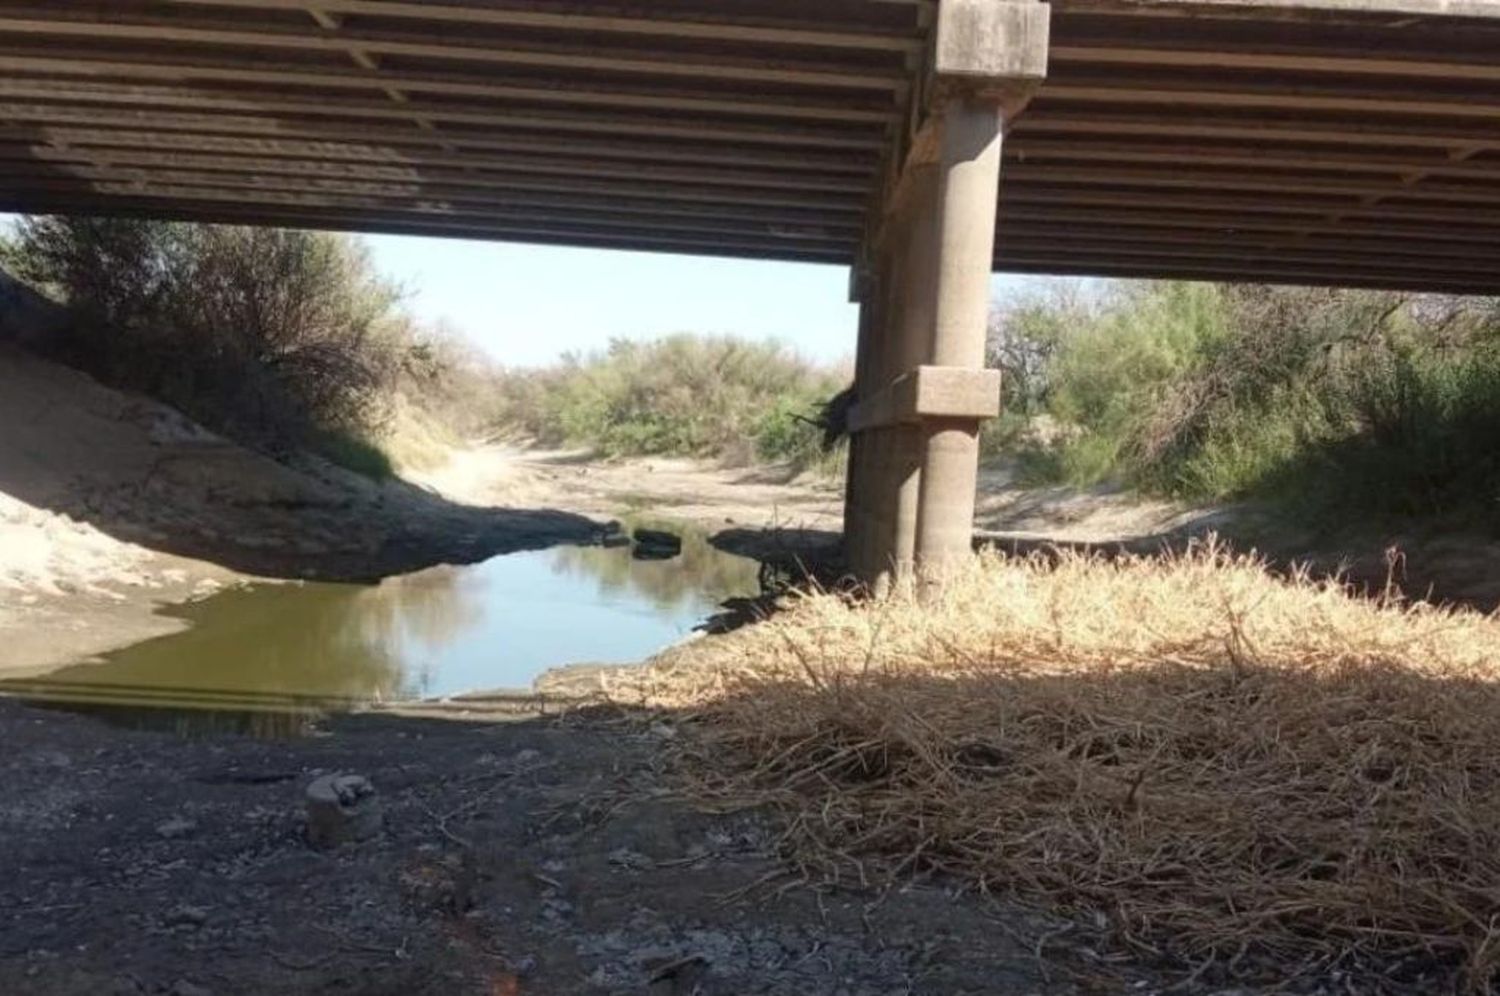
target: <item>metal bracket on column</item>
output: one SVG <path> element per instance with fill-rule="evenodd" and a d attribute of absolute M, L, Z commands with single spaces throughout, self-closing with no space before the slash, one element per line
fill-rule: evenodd
<path fill-rule="evenodd" d="M 855 407 L 848 418 L 851 432 L 860 432 L 892 425 L 919 423 L 925 419 L 971 419 L 976 422 L 997 416 L 1000 411 L 1001 373 L 995 370 L 923 365 L 904 374 Z"/>

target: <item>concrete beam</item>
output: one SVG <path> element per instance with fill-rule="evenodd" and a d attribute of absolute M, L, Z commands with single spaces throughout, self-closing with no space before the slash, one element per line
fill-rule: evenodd
<path fill-rule="evenodd" d="M 195 46 L 206 45 L 287 52 L 346 52 L 352 48 L 377 56 L 463 60 L 509 67 L 544 67 L 567 71 L 585 71 L 743 81 L 766 84 L 793 84 L 901 92 L 906 85 L 904 74 L 895 68 L 864 70 L 829 67 L 822 61 L 781 57 L 774 65 L 722 55 L 710 58 L 679 52 L 650 52 L 635 56 L 601 54 L 597 46 L 504 45 L 491 41 L 476 44 L 460 34 L 435 37 L 430 33 L 364 33 L 347 30 L 339 15 L 312 13 L 322 31 L 313 34 L 285 26 L 220 20 L 175 18 L 169 21 L 117 19 L 106 23 L 62 13 L 43 19 L 0 12 L 0 30 L 17 35 L 124 42 L 146 40 Z"/>
<path fill-rule="evenodd" d="M 964 93 L 951 99 L 944 109 L 938 168 L 942 179 L 934 218 L 937 234 L 935 305 L 928 354 L 930 363 L 983 374 L 1000 173 L 1007 102 L 1017 100 L 1020 89 Z M 978 434 L 980 419 L 963 413 L 925 418 L 921 429 L 923 450 L 916 543 L 916 564 L 924 580 L 933 580 L 970 554 L 976 496 L 979 454 Z"/>
<path fill-rule="evenodd" d="M 999 115 L 1001 133 L 1023 111 L 1045 79 L 1048 65 L 1051 6 L 1038 0 L 940 0 L 927 63 L 907 116 L 909 130 L 888 150 L 883 177 L 872 204 L 867 241 L 876 245 L 889 237 L 890 218 L 912 199 L 911 178 L 922 166 L 936 164 L 943 156 L 944 118 L 950 109 L 968 102 L 986 106 Z"/>
<path fill-rule="evenodd" d="M 356 107 L 335 100 L 253 103 L 222 98 L 185 97 L 163 107 L 154 91 L 146 98 L 90 92 L 85 101 L 71 107 L 47 102 L 46 94 L 60 87 L 8 88 L 0 77 L 0 120 L 26 127 L 84 126 L 167 129 L 196 138 L 202 134 L 247 136 L 255 138 L 304 137 L 313 140 L 351 139 L 375 144 L 381 151 L 413 144 L 437 145 L 446 139 L 460 146 L 512 150 L 541 134 L 566 144 L 583 135 L 585 141 L 671 142 L 663 158 L 672 159 L 683 142 L 714 149 L 727 144 L 748 144 L 771 153 L 838 155 L 853 163 L 883 147 L 884 139 L 875 133 L 811 126 L 741 122 L 726 126 L 702 120 L 614 115 L 559 110 L 493 111 L 481 114 L 432 109 L 427 117 L 477 126 L 441 139 L 407 128 L 415 112 L 386 102 Z"/>
<path fill-rule="evenodd" d="M 1234 18 L 1259 21 L 1271 19 L 1312 23 L 1349 18 L 1361 23 L 1398 17 L 1408 20 L 1423 18 L 1470 18 L 1484 20 L 1500 18 L 1500 3 L 1495 0 L 1176 0 L 1168 4 L 1157 0 L 1069 0 L 1066 8 L 1071 11 L 1116 12 L 1155 18 Z"/>
<path fill-rule="evenodd" d="M 909 32 L 889 32 L 867 27 L 841 30 L 745 23 L 730 19 L 717 20 L 701 15 L 697 18 L 654 11 L 648 16 L 536 10 L 526 6 L 485 6 L 426 0 L 322 0 L 318 5 L 320 12 L 354 14 L 415 22 L 459 26 L 451 30 L 460 31 L 466 26 L 575 31 L 593 34 L 675 38 L 702 41 L 814 47 L 833 49 L 903 52 L 919 49 L 922 43 Z M 217 7 L 251 11 L 302 9 L 306 0 L 162 0 L 166 3 L 196 8 Z"/>
<path fill-rule="evenodd" d="M 959 418 L 977 421 L 994 417 L 1000 413 L 1001 374 L 997 370 L 922 365 L 902 375 L 855 407 L 850 416 L 850 431 L 859 432 L 901 424 L 917 424 L 927 418 Z"/>
<path fill-rule="evenodd" d="M 258 67 L 246 64 L 180 63 L 168 66 L 131 60 L 100 63 L 96 60 L 67 60 L 57 71 L 83 80 L 113 72 L 192 83 L 287 84 L 333 87 L 343 90 L 382 91 L 391 84 L 407 92 L 432 92 L 447 98 L 462 97 L 547 104 L 565 104 L 616 109 L 663 110 L 744 116 L 760 116 L 856 125 L 887 125 L 897 117 L 883 102 L 795 96 L 772 100 L 777 91 L 761 90 L 751 94 L 717 95 L 709 91 L 688 91 L 652 85 L 614 86 L 574 83 L 550 86 L 466 78 L 454 81 L 449 74 L 386 73 L 372 76 L 368 71 Z M 7 95 L 41 91 L 45 96 L 86 95 L 92 83 L 52 81 L 33 84 L 7 80 Z M 155 102 L 150 87 L 138 86 L 128 95 L 165 106 L 181 105 L 188 93 L 176 87 L 162 87 Z M 231 108 L 245 107 L 244 97 L 228 97 Z M 0 32 L 11 30 L 12 25 L 0 15 Z M 356 106 L 329 100 L 334 110 Z M 149 40 L 150 34 L 130 34 L 133 41 Z M 278 109 L 289 112 L 297 109 L 291 100 Z M 446 103 L 438 105 L 426 115 L 435 118 Z"/>

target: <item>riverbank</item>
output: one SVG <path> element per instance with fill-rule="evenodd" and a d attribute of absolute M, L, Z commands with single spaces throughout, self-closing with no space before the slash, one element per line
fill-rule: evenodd
<path fill-rule="evenodd" d="M 165 405 L 104 387 L 87 376 L 12 348 L 0 348 L 0 542 L 0 673 L 36 673 L 181 627 L 155 610 L 245 582 L 294 579 L 369 580 L 443 563 L 472 563 L 501 553 L 597 539 L 602 524 L 577 513 L 527 506 L 498 494 L 484 505 L 449 497 L 414 480 L 373 481 L 305 454 L 277 462 L 208 432 Z"/>
<path fill-rule="evenodd" d="M 370 581 L 435 565 L 474 563 L 504 552 L 597 541 L 609 520 L 639 515 L 671 519 L 713 534 L 741 528 L 741 553 L 772 557 L 780 535 L 815 533 L 826 547 L 840 525 L 840 491 L 835 482 L 814 478 L 790 479 L 777 468 L 722 469 L 684 460 L 593 461 L 587 453 L 525 450 L 497 445 L 452 449 L 445 459 L 400 478 L 376 482 L 302 453 L 278 462 L 217 437 L 163 404 L 102 386 L 87 376 L 12 347 L 0 348 L 0 543 L 0 674 L 12 677 L 37 674 L 182 628 L 183 622 L 158 610 L 243 584 L 302 579 Z"/>
<path fill-rule="evenodd" d="M 42 995 L 307 992 L 510 994 L 526 993 L 1003 993 L 1163 992 L 1164 979 L 1079 925 L 983 897 L 940 873 L 901 879 L 885 890 L 860 851 L 809 860 L 810 820 L 735 786 L 683 754 L 705 731 L 696 710 L 577 709 L 547 716 L 481 699 L 325 718 L 253 715 L 244 721 L 198 724 L 162 710 L 154 732 L 0 700 L 0 852 L 12 856 L 16 874 L 0 878 L 0 991 Z M 372 578 L 435 563 L 463 563 L 530 546 L 597 542 L 607 521 L 634 515 L 664 516 L 765 557 L 835 542 L 840 520 L 839 482 L 673 460 L 594 461 L 587 454 L 473 446 L 408 480 L 375 483 L 314 461 L 272 462 L 205 434 L 169 411 L 22 355 L 0 353 L 0 494 L 0 638 L 6 667 L 42 669 L 182 624 L 153 610 L 251 579 Z M 984 480 L 978 523 L 991 539 L 1018 546 L 1066 542 L 1152 549 L 1210 529 L 1245 529 L 1254 514 L 1145 503 L 1110 492 L 1028 491 L 997 469 Z M 369 778 L 384 813 L 378 835 L 329 852 L 309 846 L 302 793 L 319 775 L 337 772 Z M 1466 564 L 1476 586 L 1496 583 L 1489 544 L 1436 537 L 1412 563 Z M 594 669 L 553 674 L 546 690 L 562 695 L 630 684 L 649 672 L 629 669 L 604 682 Z M 742 644 L 702 641 L 659 660 L 668 670 L 708 662 Z M 954 757 L 973 759 L 980 788 L 1000 784 L 991 753 L 973 753 L 967 725 Z M 819 700 L 829 758 L 840 756 L 841 703 Z M 846 665 L 869 657 L 874 638 L 846 647 L 816 639 Z M 1308 550 L 1332 541 L 1279 523 L 1282 541 Z M 852 793 L 883 792 L 874 768 L 851 774 Z M 287 652 L 287 666 L 339 665 L 332 655 Z M 715 674 L 693 687 L 722 689 L 752 673 Z M 772 640 L 783 617 L 731 640 Z M 1366 536 L 1358 549 L 1380 553 L 1379 537 Z M 1186 984 L 1181 992 L 1247 991 Z M 1004 617 L 983 600 L 975 618 Z M 1040 613 L 1025 634 L 1050 633 Z"/>

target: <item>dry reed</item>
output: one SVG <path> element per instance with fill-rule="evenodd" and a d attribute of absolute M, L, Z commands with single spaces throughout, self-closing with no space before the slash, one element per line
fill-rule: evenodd
<path fill-rule="evenodd" d="M 829 593 L 808 596 L 762 625 L 689 645 L 659 660 L 634 691 L 659 704 L 691 707 L 699 717 L 696 755 L 718 789 L 784 806 L 800 858 L 833 875 L 875 863 L 889 873 L 950 872 L 989 892 L 1055 910 L 1102 928 L 1110 941 L 1208 978 L 1286 978 L 1297 973 L 1353 972 L 1361 992 L 1416 985 L 1489 992 L 1500 985 L 1500 621 L 1475 614 L 1350 597 L 1336 584 L 1273 577 L 1254 559 L 1232 556 L 1210 544 L 1173 559 L 1106 559 L 1070 553 L 1019 559 L 982 555 L 930 601 L 902 595 L 863 605 Z"/>

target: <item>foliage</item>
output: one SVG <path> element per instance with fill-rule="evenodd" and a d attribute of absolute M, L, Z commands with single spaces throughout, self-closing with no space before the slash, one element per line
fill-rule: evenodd
<path fill-rule="evenodd" d="M 376 481 L 384 480 L 395 476 L 396 470 L 392 456 L 381 445 L 347 431 L 339 430 L 323 430 L 313 433 L 308 442 L 313 448 L 333 462 L 347 469 Z"/>
<path fill-rule="evenodd" d="M 739 463 L 757 459 L 809 465 L 821 459 L 820 429 L 812 423 L 819 402 L 837 392 L 842 385 L 831 371 L 817 369 L 777 342 L 748 342 L 733 337 L 678 334 L 647 342 L 617 339 L 603 352 L 566 358 L 559 366 L 538 371 L 511 371 L 502 382 L 507 401 L 503 421 L 513 430 L 545 445 L 588 445 L 607 455 L 647 454 L 716 457 Z"/>
<path fill-rule="evenodd" d="M 110 383 L 163 399 L 216 431 L 275 454 L 306 445 L 363 474 L 389 476 L 394 458 L 406 467 L 430 464 L 458 440 L 506 433 L 550 445 L 588 445 L 607 455 L 668 454 L 825 467 L 832 460 L 820 446 L 819 406 L 843 386 L 833 372 L 814 367 L 780 344 L 681 334 L 651 342 L 613 341 L 606 350 L 538 370 L 503 370 L 447 328 L 416 329 L 399 306 L 399 292 L 375 273 L 361 242 L 329 233 L 102 218 L 24 217 L 0 257 L 0 263 L 67 306 L 70 321 L 44 345 L 61 359 Z"/>
<path fill-rule="evenodd" d="M 1028 351 L 1036 358 L 1016 401 L 1027 417 L 996 442 L 1036 477 L 1087 484 L 1113 478 L 1148 490 L 1195 500 L 1271 496 L 1324 512 L 1348 509 L 1391 515 L 1456 514 L 1491 518 L 1500 493 L 1500 465 L 1491 442 L 1500 423 L 1500 315 L 1492 302 L 1373 291 L 1162 283 L 1115 286 L 1089 310 L 1044 301 L 1041 313 L 1006 319 L 992 336 L 1003 356 Z"/>
<path fill-rule="evenodd" d="M 45 289 L 68 306 L 73 320 L 52 347 L 63 358 L 108 382 L 148 393 L 175 405 L 215 430 L 267 449 L 332 440 L 331 455 L 355 454 L 354 440 L 367 446 L 388 414 L 391 391 L 413 339 L 392 287 L 376 275 L 361 244 L 343 236 L 295 230 L 210 226 L 122 219 L 23 217 L 6 258 L 21 277 Z M 355 461 L 368 471 L 378 464 L 365 453 Z"/>

